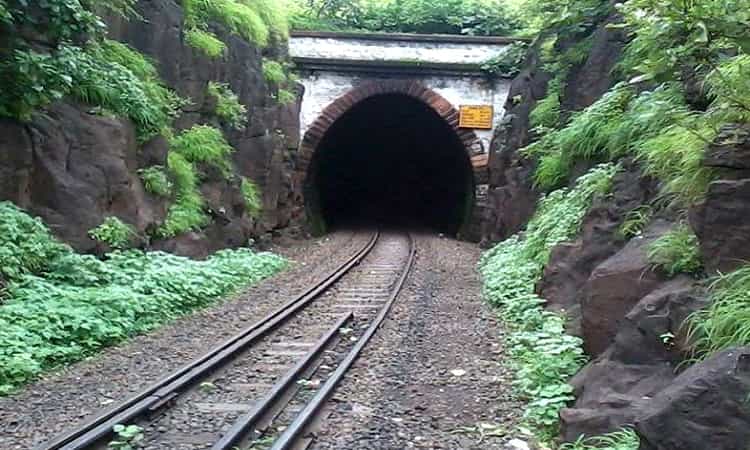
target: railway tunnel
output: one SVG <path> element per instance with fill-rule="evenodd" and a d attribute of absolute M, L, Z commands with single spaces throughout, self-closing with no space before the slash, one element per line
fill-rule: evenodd
<path fill-rule="evenodd" d="M 355 104 L 330 125 L 315 148 L 307 175 L 305 192 L 308 214 L 317 231 L 345 226 L 368 225 L 420 228 L 456 235 L 469 218 L 474 200 L 474 179 L 471 162 L 464 144 L 454 128 L 430 106 L 420 99 L 399 92 L 369 97 Z"/>

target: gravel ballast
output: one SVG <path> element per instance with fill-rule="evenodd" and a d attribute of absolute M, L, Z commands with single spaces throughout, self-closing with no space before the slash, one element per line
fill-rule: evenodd
<path fill-rule="evenodd" d="M 502 344 L 503 329 L 494 312 L 481 299 L 481 281 L 475 269 L 481 252 L 476 245 L 425 234 L 416 236 L 418 253 L 414 270 L 388 318 L 336 392 L 326 409 L 326 417 L 316 431 L 314 449 L 395 449 L 418 448 L 443 449 L 483 449 L 502 448 L 516 426 L 523 407 L 512 395 L 511 382 L 513 375 L 510 368 L 502 363 L 506 358 Z"/>

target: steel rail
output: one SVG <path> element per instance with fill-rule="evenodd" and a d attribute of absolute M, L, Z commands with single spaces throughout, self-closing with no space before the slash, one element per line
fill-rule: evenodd
<path fill-rule="evenodd" d="M 36 447 L 37 450 L 82 450 L 90 447 L 112 434 L 114 425 L 129 422 L 142 415 L 155 410 L 179 394 L 179 389 L 191 385 L 264 336 L 291 317 L 328 289 L 362 260 L 372 250 L 381 233 L 375 232 L 364 246 L 323 279 L 301 294 L 283 305 L 265 317 L 214 348 L 202 356 L 156 382 L 137 394 L 92 418 L 80 426 Z"/>
<path fill-rule="evenodd" d="M 396 299 L 400 293 L 413 266 L 415 258 L 416 248 L 413 237 L 409 235 L 410 250 L 408 259 L 403 272 L 396 285 L 390 294 L 388 300 L 376 318 L 366 331 L 313 398 L 284 431 L 280 437 L 276 439 L 270 450 L 286 450 L 292 447 L 324 404 L 371 339 L 383 323 Z"/>
<path fill-rule="evenodd" d="M 325 336 L 318 341 L 315 346 L 301 361 L 285 374 L 283 378 L 277 382 L 264 398 L 257 403 L 249 412 L 239 418 L 225 435 L 213 446 L 211 450 L 223 450 L 230 449 L 241 441 L 248 433 L 252 432 L 256 425 L 266 413 L 272 409 L 286 391 L 297 381 L 301 378 L 301 374 L 306 371 L 328 346 L 331 341 L 339 334 L 339 330 L 350 320 L 355 316 L 350 312 L 343 315 Z"/>

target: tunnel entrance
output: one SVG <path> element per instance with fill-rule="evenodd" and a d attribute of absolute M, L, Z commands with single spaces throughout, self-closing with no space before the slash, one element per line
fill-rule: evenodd
<path fill-rule="evenodd" d="M 422 101 L 404 94 L 383 94 L 364 99 L 346 112 L 329 128 L 317 146 L 307 175 L 306 196 L 308 212 L 317 230 L 362 224 L 369 225 L 427 228 L 456 236 L 469 218 L 474 199 L 474 183 L 472 167 L 464 145 L 454 129 L 434 110 Z"/>

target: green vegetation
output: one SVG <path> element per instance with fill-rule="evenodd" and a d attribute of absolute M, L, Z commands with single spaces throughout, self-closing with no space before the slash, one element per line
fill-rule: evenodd
<path fill-rule="evenodd" d="M 138 442 L 142 441 L 144 436 L 142 427 L 135 425 L 126 425 L 118 424 L 113 427 L 116 438 L 108 444 L 108 449 L 115 450 L 133 450 Z"/>
<path fill-rule="evenodd" d="M 716 352 L 732 347 L 750 345 L 750 265 L 746 265 L 728 274 L 720 274 L 713 282 L 710 287 L 710 306 L 692 315 L 688 321 L 689 337 L 695 348 L 695 356 L 700 359 L 705 358 Z"/>
<path fill-rule="evenodd" d="M 262 210 L 262 199 L 258 188 L 256 184 L 247 178 L 243 177 L 241 180 L 241 191 L 245 202 L 246 208 L 250 216 L 257 218 Z"/>
<path fill-rule="evenodd" d="M 294 103 L 297 99 L 297 95 L 293 92 L 283 88 L 278 91 L 277 98 L 276 96 L 278 102 L 284 105 Z"/>
<path fill-rule="evenodd" d="M 195 125 L 190 130 L 186 130 L 174 137 L 170 140 L 171 152 L 176 152 L 185 158 L 185 160 L 191 163 L 203 163 L 211 165 L 220 170 L 225 177 L 231 176 L 232 172 L 232 165 L 230 157 L 234 150 L 227 142 L 222 133 L 219 129 L 206 125 Z"/>
<path fill-rule="evenodd" d="M 548 85 L 547 95 L 541 100 L 537 102 L 529 117 L 531 128 L 541 131 L 554 128 L 558 125 L 560 120 L 562 88 L 562 82 L 559 77 L 552 80 Z"/>
<path fill-rule="evenodd" d="M 99 242 L 107 245 L 113 249 L 122 249 L 126 248 L 136 233 L 132 226 L 126 224 L 116 217 L 107 217 L 102 224 L 88 232 L 89 236 L 93 239 Z"/>
<path fill-rule="evenodd" d="M 651 220 L 654 213 L 653 208 L 649 205 L 641 205 L 627 213 L 623 222 L 619 228 L 617 234 L 619 238 L 627 240 L 640 235 Z"/>
<path fill-rule="evenodd" d="M 213 58 L 217 58 L 224 55 L 226 48 L 226 44 L 220 40 L 212 33 L 207 31 L 193 28 L 195 29 L 190 29 L 185 32 L 185 39 L 187 44 L 203 53 L 207 56 Z"/>
<path fill-rule="evenodd" d="M 446 0 L 439 2 L 428 0 L 293 0 L 292 6 L 291 21 L 292 29 L 333 30 L 350 30 L 384 32 L 432 33 L 478 35 L 510 35 L 521 28 L 521 21 L 516 10 L 510 2 L 503 0 Z"/>
<path fill-rule="evenodd" d="M 231 32 L 240 36 L 258 47 L 267 47 L 270 43 L 284 41 L 288 35 L 288 26 L 283 2 L 269 0 L 183 0 L 182 3 L 185 10 L 186 24 L 190 30 L 208 30 L 210 22 L 215 21 L 227 27 Z"/>
<path fill-rule="evenodd" d="M 216 101 L 215 114 L 226 124 L 238 130 L 243 130 L 247 123 L 247 110 L 245 106 L 239 102 L 239 98 L 231 89 L 227 84 L 215 82 L 210 82 L 208 86 L 208 92 Z"/>
<path fill-rule="evenodd" d="M 612 165 L 603 165 L 593 169 L 578 180 L 574 188 L 554 191 L 540 201 L 536 213 L 529 223 L 525 233 L 515 235 L 483 254 L 480 269 L 484 282 L 486 299 L 501 310 L 501 316 L 512 330 L 509 340 L 512 357 L 517 368 L 516 384 L 522 396 L 529 401 L 525 414 L 529 427 L 537 431 L 542 440 L 549 441 L 557 434 L 558 411 L 573 399 L 572 388 L 566 381 L 578 371 L 585 361 L 581 339 L 565 334 L 563 317 L 543 310 L 544 300 L 534 293 L 534 286 L 541 276 L 553 246 L 575 237 L 594 196 L 606 194 L 610 190 L 612 178 L 618 169 Z"/>
<path fill-rule="evenodd" d="M 681 273 L 694 274 L 699 272 L 702 268 L 697 238 L 691 229 L 685 224 L 680 224 L 672 230 L 668 232 L 655 241 L 649 246 L 648 255 L 649 262 L 662 269 L 671 277 Z"/>
<path fill-rule="evenodd" d="M 170 195 L 172 191 L 172 184 L 162 166 L 154 166 L 139 170 L 139 174 L 146 190 L 148 192 L 154 195 L 165 197 Z"/>
<path fill-rule="evenodd" d="M 282 269 L 286 263 L 279 257 L 246 249 L 220 251 L 204 261 L 196 261 L 159 252 L 147 253 L 140 251 L 113 252 L 103 262 L 90 255 L 81 255 L 55 240 L 39 219 L 33 219 L 12 204 L 0 202 L 0 277 L 6 286 L 0 293 L 0 391 L 4 395 L 45 371 L 66 363 L 79 360 L 106 346 L 115 344 L 133 335 L 151 330 L 162 324 L 219 300 Z"/>
<path fill-rule="evenodd" d="M 274 85 L 281 85 L 287 81 L 287 76 L 286 71 L 284 67 L 280 62 L 276 61 L 266 58 L 264 58 L 263 63 L 263 71 L 264 77 L 267 83 Z"/>
<path fill-rule="evenodd" d="M 166 220 L 157 232 L 158 237 L 169 238 L 188 231 L 196 231 L 207 225 L 211 220 L 204 210 L 204 201 L 198 188 L 198 177 L 194 165 L 178 152 L 170 152 L 168 159 L 168 166 L 170 174 L 173 180 L 175 200 L 169 208 Z"/>
<path fill-rule="evenodd" d="M 513 78 L 519 74 L 527 52 L 528 46 L 525 42 L 515 42 L 507 47 L 503 53 L 485 62 L 481 67 L 483 72 L 492 78 L 498 77 Z"/>
<path fill-rule="evenodd" d="M 560 450 L 638 450 L 640 447 L 640 439 L 636 432 L 631 429 L 626 429 L 611 433 L 606 435 L 586 438 L 582 437 L 572 443 L 567 443 L 560 446 Z"/>

